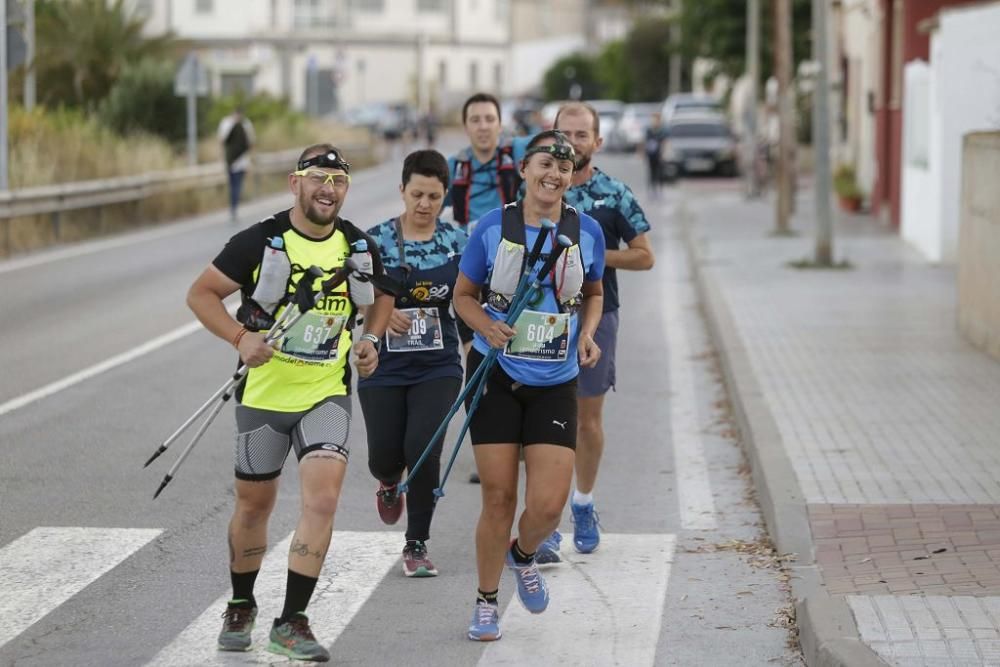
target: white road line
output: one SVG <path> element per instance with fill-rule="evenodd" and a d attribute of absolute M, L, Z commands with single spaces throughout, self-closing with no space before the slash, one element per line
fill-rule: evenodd
<path fill-rule="evenodd" d="M 691 349 L 685 327 L 689 314 L 685 313 L 678 283 L 687 264 L 680 252 L 675 248 L 670 253 L 673 270 L 663 282 L 664 297 L 661 312 L 667 340 L 670 399 L 671 442 L 673 447 L 682 528 L 694 530 L 713 530 L 717 527 L 716 512 L 698 417 L 698 410 Z"/>
<path fill-rule="evenodd" d="M 325 566 L 308 610 L 318 640 L 328 647 L 332 645 L 401 555 L 402 532 L 352 532 L 335 530 Z M 280 613 L 283 602 L 287 573 L 287 556 L 292 534 L 272 548 L 266 556 L 256 583 L 254 593 L 260 608 L 253 636 L 254 651 L 244 654 L 225 653 L 217 650 L 217 639 L 222 623 L 221 615 L 230 596 L 226 594 L 216 601 L 148 664 L 163 667 L 232 665 L 237 664 L 270 664 L 287 661 L 281 657 L 266 651 L 272 619 Z"/>
<path fill-rule="evenodd" d="M 0 647 L 5 644 L 162 533 L 157 529 L 91 528 L 69 527 L 40 527 L 33 530 L 0 550 L 0 620 Z"/>
<path fill-rule="evenodd" d="M 563 551 L 564 563 L 543 570 L 551 595 L 549 607 L 542 615 L 531 615 L 513 598 L 501 618 L 502 640 L 487 645 L 479 662 L 481 666 L 506 665 L 589 665 L 643 667 L 654 663 L 671 566 L 674 559 L 676 536 L 667 534 L 602 534 L 601 548 L 589 555 Z M 514 586 L 511 574 L 506 571 L 500 586 Z"/>
<path fill-rule="evenodd" d="M 123 353 L 110 358 L 37 389 L 0 404 L 0 415 L 6 414 L 98 375 L 158 349 L 195 332 L 203 328 L 199 321 L 193 321 Z"/>

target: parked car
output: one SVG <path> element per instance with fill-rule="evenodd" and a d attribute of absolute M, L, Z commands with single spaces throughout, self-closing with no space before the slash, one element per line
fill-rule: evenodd
<path fill-rule="evenodd" d="M 675 116 L 693 114 L 722 114 L 723 110 L 720 103 L 715 97 L 703 94 L 687 93 L 677 93 L 667 97 L 662 106 L 661 117 L 664 123 L 670 122 Z"/>
<path fill-rule="evenodd" d="M 644 142 L 646 130 L 650 125 L 654 115 L 661 112 L 661 103 L 632 103 L 625 106 L 612 139 L 612 146 L 609 150 L 633 151 Z"/>
<path fill-rule="evenodd" d="M 349 110 L 342 115 L 342 120 L 349 125 L 366 127 L 379 136 L 388 140 L 398 139 L 409 133 L 415 135 L 417 128 L 417 114 L 410 106 L 404 103 L 387 104 L 383 103 L 372 103 Z"/>
<path fill-rule="evenodd" d="M 665 180 L 671 181 L 684 174 L 705 173 L 718 173 L 724 176 L 736 176 L 738 171 L 738 142 L 724 117 L 718 114 L 680 114 L 667 124 L 667 138 L 661 149 L 662 170 Z"/>

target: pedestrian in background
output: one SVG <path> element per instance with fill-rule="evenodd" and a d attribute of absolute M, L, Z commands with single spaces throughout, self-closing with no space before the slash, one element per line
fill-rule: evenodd
<path fill-rule="evenodd" d="M 659 113 L 655 113 L 652 118 L 650 124 L 645 133 L 644 145 L 644 152 L 647 162 L 648 185 L 650 194 L 654 197 L 659 197 L 663 180 L 661 151 L 667 136 L 667 132 Z"/>
<path fill-rule="evenodd" d="M 435 150 L 416 150 L 404 159 L 400 189 L 404 205 L 403 213 L 368 230 L 383 260 L 387 276 L 398 284 L 398 292 L 379 357 L 379 367 L 371 377 L 359 379 L 358 392 L 368 436 L 369 470 L 379 483 L 376 493 L 376 504 L 381 521 L 390 525 L 397 523 L 404 509 L 404 497 L 397 492 L 402 472 L 412 470 L 461 390 L 462 374 L 459 334 L 450 308 L 460 259 L 467 240 L 465 231 L 438 218 L 450 178 L 446 158 Z M 427 544 L 436 499 L 433 492 L 440 482 L 440 458 L 443 442 L 440 437 L 425 462 L 412 477 L 406 497 L 407 524 L 402 562 L 406 577 L 435 577 L 438 571 L 428 556 Z"/>
<path fill-rule="evenodd" d="M 242 107 L 237 106 L 233 112 L 223 118 L 219 124 L 217 134 L 221 145 L 227 172 L 230 214 L 231 221 L 235 223 L 238 219 L 237 211 L 241 196 L 242 188 L 246 172 L 250 165 L 250 155 L 256 140 L 252 123 L 245 117 Z"/>

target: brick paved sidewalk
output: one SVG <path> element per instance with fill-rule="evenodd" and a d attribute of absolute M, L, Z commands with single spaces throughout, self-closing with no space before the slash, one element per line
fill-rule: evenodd
<path fill-rule="evenodd" d="M 870 218 L 861 216 L 839 221 L 835 246 L 838 259 L 848 259 L 855 268 L 844 271 L 796 270 L 787 262 L 811 257 L 814 231 L 809 193 L 799 197 L 798 238 L 769 237 L 773 216 L 769 202 L 744 202 L 737 193 L 713 196 L 690 190 L 685 198 L 691 246 L 698 255 L 700 278 L 710 314 L 723 311 L 733 330 L 719 333 L 724 354 L 744 354 L 759 396 L 797 482 L 796 502 L 804 506 L 821 591 L 850 606 L 861 640 L 885 662 L 894 665 L 1000 665 L 1000 429 L 1000 364 L 966 343 L 957 330 L 955 269 L 933 266 Z M 749 413 L 746 437 L 753 441 L 754 419 Z M 738 371 L 731 378 L 739 395 L 741 379 Z M 804 567 L 810 566 L 808 553 L 799 555 Z"/>

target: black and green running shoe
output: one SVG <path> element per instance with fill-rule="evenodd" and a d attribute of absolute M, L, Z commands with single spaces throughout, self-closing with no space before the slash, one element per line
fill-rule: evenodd
<path fill-rule="evenodd" d="M 257 608 L 252 606 L 248 600 L 234 600 L 229 602 L 223 615 L 224 623 L 218 639 L 218 646 L 221 651 L 250 651 L 252 646 L 251 635 L 257 613 Z"/>
<path fill-rule="evenodd" d="M 322 645 L 317 642 L 310 628 L 308 618 L 304 613 L 298 612 L 283 622 L 276 618 L 270 634 L 270 643 L 267 649 L 271 652 L 287 656 L 293 659 L 320 662 L 327 662 L 330 658 L 330 654 Z"/>

